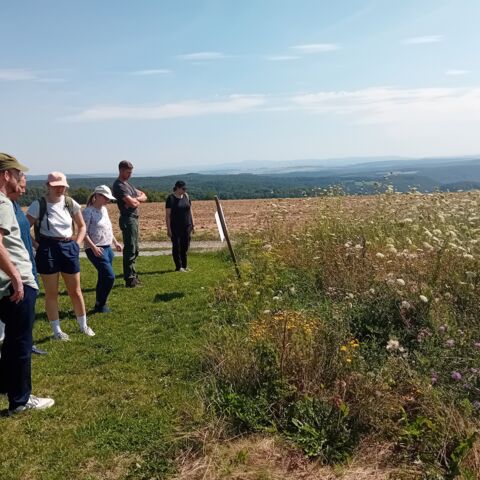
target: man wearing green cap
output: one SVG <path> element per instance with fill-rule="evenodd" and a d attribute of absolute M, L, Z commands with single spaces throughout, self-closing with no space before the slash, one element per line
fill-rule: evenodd
<path fill-rule="evenodd" d="M 1 350 L 0 365 L 0 394 L 6 394 L 9 402 L 8 413 L 14 414 L 30 409 L 43 409 L 51 407 L 54 403 L 54 399 L 46 398 L 41 398 L 31 395 L 31 368 L 32 332 L 38 288 L 32 272 L 32 266 L 29 255 L 21 238 L 19 225 L 12 204 L 7 195 L 16 190 L 22 171 L 29 170 L 13 157 L 4 153 L 0 153 L 0 317 L 5 324 L 5 336 Z"/>

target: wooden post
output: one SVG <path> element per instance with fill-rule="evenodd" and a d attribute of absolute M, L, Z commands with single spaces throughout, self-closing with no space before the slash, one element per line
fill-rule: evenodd
<path fill-rule="evenodd" d="M 223 232 L 232 260 L 234 264 L 236 273 L 239 280 L 241 277 L 237 262 L 233 248 L 231 244 L 223 212 L 218 196 L 214 196 L 217 208 L 217 211 L 220 221 Z"/>

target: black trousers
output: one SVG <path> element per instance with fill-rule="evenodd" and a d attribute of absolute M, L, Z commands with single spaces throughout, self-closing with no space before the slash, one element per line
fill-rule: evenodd
<path fill-rule="evenodd" d="M 9 402 L 9 409 L 14 409 L 19 406 L 26 404 L 31 393 L 31 363 L 32 341 L 32 331 L 35 312 L 35 306 L 38 290 L 24 284 L 24 299 L 18 303 L 14 303 L 6 296 L 0 300 L 0 317 L 5 324 L 5 338 L 1 349 L 0 368 L 0 393 L 7 393 Z M 14 293 L 11 288 L 10 294 Z"/>
<path fill-rule="evenodd" d="M 172 243 L 172 255 L 175 265 L 177 271 L 183 268 L 187 268 L 187 253 L 189 248 L 191 236 L 191 226 L 188 226 L 182 229 L 173 230 L 171 239 Z"/>

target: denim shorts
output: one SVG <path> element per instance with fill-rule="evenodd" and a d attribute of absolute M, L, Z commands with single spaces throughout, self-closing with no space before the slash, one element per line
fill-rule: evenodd
<path fill-rule="evenodd" d="M 62 241 L 45 238 L 41 238 L 40 240 L 35 259 L 37 270 L 39 274 L 49 274 L 60 273 L 74 274 L 80 272 L 79 252 L 81 247 L 73 240 L 67 241 Z"/>

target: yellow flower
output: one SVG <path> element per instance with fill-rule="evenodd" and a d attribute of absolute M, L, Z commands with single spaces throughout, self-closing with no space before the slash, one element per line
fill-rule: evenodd
<path fill-rule="evenodd" d="M 347 351 L 347 347 L 344 345 L 343 344 L 340 348 L 340 351 L 344 351 L 343 352 Z"/>

